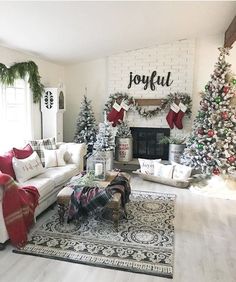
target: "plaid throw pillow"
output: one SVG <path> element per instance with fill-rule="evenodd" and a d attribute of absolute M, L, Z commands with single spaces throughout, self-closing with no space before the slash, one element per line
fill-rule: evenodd
<path fill-rule="evenodd" d="M 42 150 L 46 149 L 50 150 L 53 149 L 57 149 L 56 145 L 55 138 L 48 138 L 46 139 L 45 139 L 29 141 L 29 143 L 34 151 L 36 151 L 40 158 L 43 165 L 44 166 L 45 166 L 45 162 L 44 151 Z"/>

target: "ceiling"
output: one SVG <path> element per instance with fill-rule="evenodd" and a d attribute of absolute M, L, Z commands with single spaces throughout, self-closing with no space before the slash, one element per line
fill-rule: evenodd
<path fill-rule="evenodd" d="M 217 2 L 144 2 L 127 2 L 92 2 L 82 1 L 80 2 L 0 2 L 0 45 L 35 55 L 60 64 L 70 64 L 106 56 L 128 50 L 137 49 L 187 38 L 193 38 L 224 33 L 235 15 L 236 9 L 236 1 L 230 2 L 221 1 Z"/>

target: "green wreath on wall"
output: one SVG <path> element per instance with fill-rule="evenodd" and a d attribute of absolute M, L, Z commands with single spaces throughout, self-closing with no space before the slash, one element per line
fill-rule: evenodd
<path fill-rule="evenodd" d="M 187 108 L 186 112 L 186 116 L 190 118 L 191 116 L 192 110 L 192 100 L 190 96 L 186 93 L 178 92 L 174 93 L 170 93 L 167 97 L 162 99 L 162 102 L 160 106 L 158 106 L 154 109 L 148 110 L 148 108 L 146 107 L 141 106 L 136 102 L 134 97 L 131 96 L 126 93 L 116 92 L 118 93 L 112 94 L 110 95 L 107 102 L 106 102 L 104 110 L 107 112 L 110 112 L 115 101 L 120 104 L 121 101 L 124 101 L 130 107 L 129 110 L 137 111 L 139 115 L 146 118 L 151 118 L 156 116 L 165 111 L 169 110 L 172 103 L 177 103 L 182 102 Z"/>
<path fill-rule="evenodd" d="M 33 94 L 33 102 L 35 103 L 39 102 L 42 96 L 44 90 L 44 86 L 41 82 L 40 77 L 38 70 L 38 66 L 32 61 L 27 61 L 29 62 L 24 62 L 16 63 L 10 67 L 5 66 L 4 64 L 0 63 L 0 82 L 4 85 L 8 86 L 13 85 L 15 80 L 18 79 L 25 79 L 28 74 L 28 82 Z"/>

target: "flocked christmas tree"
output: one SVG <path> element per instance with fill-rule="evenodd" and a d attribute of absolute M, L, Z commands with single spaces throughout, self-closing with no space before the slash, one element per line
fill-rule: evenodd
<path fill-rule="evenodd" d="M 96 141 L 94 144 L 94 149 L 98 151 L 108 151 L 113 150 L 115 146 L 114 143 L 114 138 L 112 132 L 111 124 L 107 121 L 106 112 L 104 115 L 104 122 L 99 124 L 99 129 L 98 133 L 96 137 Z"/>
<path fill-rule="evenodd" d="M 236 79 L 232 74 L 230 69 L 231 65 L 225 61 L 226 55 L 229 55 L 229 48 L 219 48 L 220 52 L 215 68 L 210 80 L 205 87 L 205 91 L 202 95 L 202 99 L 200 103 L 200 108 L 194 122 L 192 133 L 187 143 L 187 147 L 184 152 L 182 160 L 182 163 L 200 169 L 202 173 L 219 175 L 221 173 L 228 173 L 236 170 L 236 111 L 232 104 L 232 99 L 235 94 Z"/>
<path fill-rule="evenodd" d="M 97 127 L 96 122 L 92 108 L 91 103 L 87 98 L 85 94 L 81 103 L 79 116 L 78 116 L 76 124 L 76 130 L 74 138 L 74 142 L 78 143 L 82 143 L 84 142 L 89 145 L 92 146 L 94 143 L 96 139 Z"/>
<path fill-rule="evenodd" d="M 130 128 L 126 122 L 122 122 L 120 123 L 122 124 L 118 125 L 118 129 L 116 135 L 116 137 L 121 138 L 131 138 L 132 136 Z"/>

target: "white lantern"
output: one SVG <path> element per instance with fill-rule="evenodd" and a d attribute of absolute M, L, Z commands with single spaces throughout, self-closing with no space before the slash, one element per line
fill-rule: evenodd
<path fill-rule="evenodd" d="M 102 152 L 98 151 L 95 151 L 87 160 L 87 173 L 95 174 L 94 175 L 96 180 L 105 180 L 106 178 L 106 160 L 103 156 Z"/>

